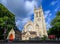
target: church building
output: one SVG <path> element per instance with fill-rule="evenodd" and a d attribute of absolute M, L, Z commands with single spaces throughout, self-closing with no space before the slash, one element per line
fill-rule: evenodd
<path fill-rule="evenodd" d="M 33 21 L 28 21 L 25 25 L 23 30 L 22 31 L 22 40 L 29 40 L 29 38 L 31 38 L 40 37 L 40 38 L 44 36 L 44 35 L 47 36 L 48 36 L 47 33 L 46 27 L 45 20 L 43 12 L 42 7 L 38 8 L 34 7 L 34 21 L 32 22 Z"/>

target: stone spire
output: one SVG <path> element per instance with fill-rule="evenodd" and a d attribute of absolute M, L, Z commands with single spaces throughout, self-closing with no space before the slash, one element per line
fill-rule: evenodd
<path fill-rule="evenodd" d="M 42 1 L 40 1 L 40 7 L 42 10 Z"/>
<path fill-rule="evenodd" d="M 36 9 L 36 5 L 34 3 L 34 11 Z"/>
<path fill-rule="evenodd" d="M 42 9 L 42 5 L 40 5 L 41 10 Z"/>

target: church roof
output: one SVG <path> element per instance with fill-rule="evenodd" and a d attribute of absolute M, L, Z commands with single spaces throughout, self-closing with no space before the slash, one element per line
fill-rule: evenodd
<path fill-rule="evenodd" d="M 21 33 L 25 35 L 27 32 L 23 32 L 25 33 Z"/>
<path fill-rule="evenodd" d="M 35 34 L 36 36 L 36 32 L 34 31 L 29 31 L 30 34 Z M 25 33 L 21 33 L 24 35 L 28 32 L 23 32 Z"/>
<path fill-rule="evenodd" d="M 34 31 L 30 31 L 30 34 L 36 34 L 36 32 Z"/>

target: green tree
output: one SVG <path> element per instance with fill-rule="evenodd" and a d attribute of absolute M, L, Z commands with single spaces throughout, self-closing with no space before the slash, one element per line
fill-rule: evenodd
<path fill-rule="evenodd" d="M 48 38 L 48 37 L 44 35 L 45 36 L 41 37 L 41 40 L 47 40 Z"/>
<path fill-rule="evenodd" d="M 9 11 L 5 6 L 0 3 L 0 36 L 1 34 L 0 39 L 3 34 L 3 31 L 5 27 L 7 31 L 7 35 L 8 33 L 12 27 L 15 27 L 15 16 L 16 15 L 12 14 L 13 13 Z"/>
<path fill-rule="evenodd" d="M 48 34 L 50 35 L 51 34 L 56 35 L 56 36 L 59 40 L 60 36 L 60 11 L 58 11 L 55 18 L 52 20 L 51 25 L 52 27 L 49 29 Z"/>

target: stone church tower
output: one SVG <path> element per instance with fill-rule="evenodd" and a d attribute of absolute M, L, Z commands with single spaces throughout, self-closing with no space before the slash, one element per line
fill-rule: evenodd
<path fill-rule="evenodd" d="M 45 20 L 42 8 L 42 6 L 39 7 L 41 8 L 36 9 L 38 8 L 34 7 L 34 22 L 30 21 L 25 24 L 27 25 L 25 25 L 23 30 L 22 31 L 22 40 L 29 40 L 29 38 L 39 37 L 43 37 L 44 35 L 47 36 L 49 36 L 47 34 L 46 27 Z"/>
<path fill-rule="evenodd" d="M 46 35 L 47 36 L 46 26 L 45 21 L 44 14 L 43 13 L 42 6 L 39 8 L 37 10 L 35 6 L 34 11 L 34 28 L 37 33 L 37 36 L 43 37 L 43 35 Z"/>

